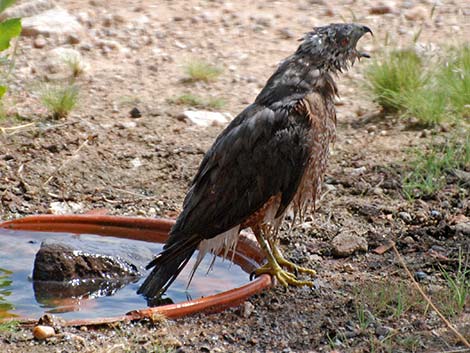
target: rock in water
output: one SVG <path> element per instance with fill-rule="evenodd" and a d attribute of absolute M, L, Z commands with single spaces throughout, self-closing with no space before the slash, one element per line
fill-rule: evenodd
<path fill-rule="evenodd" d="M 49 298 L 83 297 L 94 293 L 95 296 L 111 295 L 118 289 L 129 283 L 137 280 L 143 275 L 146 264 L 153 258 L 152 252 L 143 246 L 129 246 L 129 244 L 122 245 L 107 241 L 83 241 L 79 239 L 70 240 L 66 242 L 53 239 L 47 239 L 42 244 L 35 258 L 33 273 L 33 282 L 36 298 L 40 303 Z"/>

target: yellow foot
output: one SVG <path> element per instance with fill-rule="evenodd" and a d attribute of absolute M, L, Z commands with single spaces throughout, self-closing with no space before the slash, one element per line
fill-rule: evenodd
<path fill-rule="evenodd" d="M 273 253 L 273 255 L 279 265 L 288 269 L 293 272 L 297 274 L 299 273 L 303 273 L 309 275 L 313 277 L 317 275 L 315 270 L 300 266 L 292 262 L 285 259 L 278 248 L 274 245 L 272 245 Z"/>
<path fill-rule="evenodd" d="M 256 276 L 260 276 L 262 274 L 269 274 L 277 279 L 284 287 L 288 287 L 289 285 L 296 286 L 306 286 L 313 287 L 314 283 L 312 281 L 302 280 L 298 280 L 294 274 L 287 271 L 283 269 L 277 264 L 272 264 L 268 263 L 255 270 L 252 275 Z"/>

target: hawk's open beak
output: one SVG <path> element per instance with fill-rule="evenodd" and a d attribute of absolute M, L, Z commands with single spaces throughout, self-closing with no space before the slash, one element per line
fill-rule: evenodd
<path fill-rule="evenodd" d="M 367 33 L 370 33 L 373 37 L 373 33 L 372 31 L 369 27 L 365 26 L 362 26 L 361 29 L 363 33 L 361 36 Z M 371 56 L 367 53 L 358 51 L 359 58 L 363 58 L 362 57 L 366 58 L 370 58 Z"/>

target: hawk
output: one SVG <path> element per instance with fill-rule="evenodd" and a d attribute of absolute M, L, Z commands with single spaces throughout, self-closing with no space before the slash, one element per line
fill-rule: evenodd
<path fill-rule="evenodd" d="M 183 203 L 183 209 L 172 228 L 163 250 L 147 267 L 153 269 L 138 291 L 149 299 L 158 297 L 165 292 L 185 266 L 195 251 L 200 250 L 192 274 L 208 252 L 217 255 L 224 251 L 225 255 L 236 247 L 239 233 L 242 229 L 250 227 L 267 258 L 267 263 L 256 270 L 254 275 L 271 274 L 281 285 L 312 286 L 312 281 L 298 279 L 298 274 L 316 275 L 314 270 L 301 267 L 285 259 L 280 251 L 276 234 L 287 212 L 292 211 L 294 216 L 303 214 L 311 204 L 315 209 L 315 201 L 320 192 L 329 154 L 329 145 L 335 140 L 336 118 L 334 99 L 338 94 L 333 75 L 349 68 L 356 60 L 370 55 L 356 50 L 357 42 L 365 33 L 373 33 L 367 26 L 351 23 L 340 23 L 315 28 L 303 37 L 297 51 L 281 63 L 252 104 L 247 107 L 224 129 L 204 156 Z"/>

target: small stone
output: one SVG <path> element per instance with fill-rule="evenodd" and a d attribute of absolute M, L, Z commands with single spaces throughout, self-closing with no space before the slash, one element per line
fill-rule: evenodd
<path fill-rule="evenodd" d="M 132 129 L 136 127 L 137 125 L 138 124 L 134 121 L 121 121 L 117 123 L 114 125 L 118 128 L 123 130 L 128 129 Z"/>
<path fill-rule="evenodd" d="M 402 242 L 408 245 L 411 245 L 415 243 L 415 240 L 410 236 L 408 236 L 404 238 Z"/>
<path fill-rule="evenodd" d="M 346 257 L 360 251 L 365 252 L 368 250 L 368 244 L 366 239 L 362 237 L 355 234 L 343 232 L 339 234 L 332 240 L 332 244 L 333 248 L 332 251 L 335 256 L 340 257 Z"/>
<path fill-rule="evenodd" d="M 369 14 L 376 15 L 381 15 L 388 14 L 393 12 L 393 9 L 389 6 L 384 4 L 380 4 L 375 6 L 374 6 L 369 9 Z"/>
<path fill-rule="evenodd" d="M 176 118 L 182 120 L 188 120 L 192 123 L 199 126 L 205 127 L 213 125 L 225 125 L 232 120 L 232 116 L 228 113 L 213 112 L 207 111 L 185 111 Z"/>
<path fill-rule="evenodd" d="M 38 325 L 33 328 L 33 335 L 36 339 L 41 340 L 42 340 L 46 339 L 55 335 L 55 331 L 53 327 L 48 326 Z"/>
<path fill-rule="evenodd" d="M 141 111 L 136 107 L 134 107 L 130 112 L 130 114 L 129 112 L 131 118 L 140 118 L 142 115 Z"/>
<path fill-rule="evenodd" d="M 426 7 L 418 5 L 406 11 L 404 15 L 407 20 L 414 21 L 421 21 L 425 20 L 430 17 L 430 13 Z"/>
<path fill-rule="evenodd" d="M 83 203 L 79 202 L 79 203 L 69 201 L 71 202 L 52 202 L 49 207 L 48 212 L 55 215 L 74 214 L 80 213 L 83 211 L 84 205 Z"/>
<path fill-rule="evenodd" d="M 415 271 L 414 278 L 419 282 L 423 281 L 427 279 L 427 274 L 422 271 L 417 271 L 416 273 Z"/>
<path fill-rule="evenodd" d="M 283 28 L 279 30 L 279 32 L 280 36 L 284 39 L 291 39 L 295 37 L 294 33 L 288 28 Z"/>
<path fill-rule="evenodd" d="M 412 216 L 407 212 L 403 212 L 403 211 L 398 213 L 398 217 L 404 221 L 406 223 L 410 223 L 412 220 Z"/>
<path fill-rule="evenodd" d="M 355 176 L 359 176 L 365 173 L 367 169 L 365 168 L 367 167 L 363 166 L 361 167 L 355 168 L 351 170 L 351 175 Z"/>
<path fill-rule="evenodd" d="M 247 301 L 245 301 L 242 306 L 241 309 L 241 316 L 245 318 L 248 318 L 252 314 L 254 310 L 254 306 L 251 302 Z"/>
<path fill-rule="evenodd" d="M 437 218 L 441 218 L 442 214 L 439 211 L 435 210 L 431 210 L 430 215 L 432 216 L 430 217 Z"/>
<path fill-rule="evenodd" d="M 22 35 L 27 36 L 36 36 L 40 34 L 47 36 L 54 35 L 58 35 L 67 36 L 73 34 L 79 35 L 79 34 L 83 33 L 83 28 L 79 22 L 72 15 L 62 8 L 53 8 L 34 16 L 23 18 L 22 21 Z"/>
<path fill-rule="evenodd" d="M 465 222 L 467 223 L 459 223 L 454 226 L 455 231 L 458 235 L 459 234 L 467 236 L 470 236 L 470 222 Z"/>
<path fill-rule="evenodd" d="M 392 328 L 385 326 L 377 326 L 375 332 L 377 336 L 382 337 L 387 337 L 393 330 Z"/>
<path fill-rule="evenodd" d="M 34 39 L 33 44 L 34 48 L 40 49 L 46 46 L 47 42 L 45 38 L 44 37 L 40 35 Z"/>

